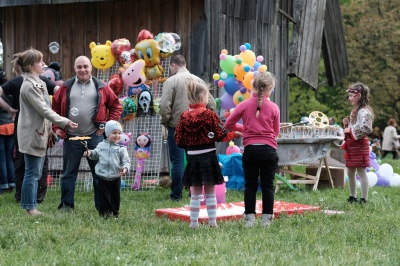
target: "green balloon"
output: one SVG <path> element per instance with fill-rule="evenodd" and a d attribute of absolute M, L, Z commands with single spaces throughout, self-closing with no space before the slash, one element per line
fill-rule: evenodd
<path fill-rule="evenodd" d="M 229 74 L 234 74 L 234 68 L 236 64 L 236 61 L 234 57 L 235 56 L 229 55 L 228 54 L 224 60 L 220 60 L 220 66 L 222 70 Z"/>

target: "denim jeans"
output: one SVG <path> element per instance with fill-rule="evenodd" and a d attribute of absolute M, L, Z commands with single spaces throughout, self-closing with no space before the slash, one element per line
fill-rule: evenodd
<path fill-rule="evenodd" d="M 249 145 L 245 147 L 242 159 L 243 168 L 244 172 L 245 186 L 244 200 L 245 204 L 245 214 L 255 214 L 256 196 L 260 179 L 262 195 L 263 214 L 273 214 L 274 198 L 274 180 L 276 171 L 278 167 L 278 159 L 276 149 L 267 145 Z"/>
<path fill-rule="evenodd" d="M 6 189 L 15 187 L 14 163 L 13 157 L 14 135 L 0 135 L 0 189 Z"/>
<path fill-rule="evenodd" d="M 70 140 L 66 138 L 63 143 L 63 176 L 61 179 L 61 202 L 58 207 L 60 209 L 65 206 L 67 207 L 74 208 L 75 206 L 74 202 L 75 186 L 79 170 L 81 159 L 85 150 L 86 150 L 81 141 L 75 140 Z M 95 166 L 98 161 L 86 158 L 88 162 L 93 178 L 94 198 L 96 210 L 99 207 L 98 202 L 98 181 L 99 177 L 95 174 Z M 95 132 L 90 135 L 91 139 L 86 139 L 87 143 L 88 149 L 92 149 L 96 148 L 97 144 L 104 140 L 103 135 L 97 136 Z"/>
<path fill-rule="evenodd" d="M 45 157 L 39 157 L 27 154 L 24 154 L 25 166 L 25 173 L 21 193 L 21 209 L 31 210 L 36 209 L 37 203 L 37 195 L 38 181 L 40 178 L 42 173 L 43 165 Z"/>
<path fill-rule="evenodd" d="M 182 197 L 182 189 L 183 191 L 182 181 L 184 173 L 184 162 L 185 150 L 177 146 L 174 136 L 175 132 L 175 128 L 168 127 L 168 137 L 167 139 L 170 158 L 171 166 L 171 175 L 172 183 L 170 197 L 175 200 L 180 200 Z"/>

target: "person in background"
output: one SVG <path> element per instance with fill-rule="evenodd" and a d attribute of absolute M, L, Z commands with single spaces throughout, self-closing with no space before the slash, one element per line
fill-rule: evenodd
<path fill-rule="evenodd" d="M 61 179 L 61 199 L 58 209 L 68 211 L 75 208 L 74 196 L 75 192 L 75 186 L 82 156 L 86 150 L 80 141 L 72 139 L 74 137 L 87 136 L 87 148 L 92 149 L 96 148 L 98 144 L 104 140 L 103 134 L 106 122 L 110 120 L 118 120 L 122 112 L 122 108 L 118 98 L 109 86 L 102 81 L 92 76 L 92 65 L 89 58 L 85 56 L 78 56 L 75 61 L 74 68 L 76 76 L 64 82 L 53 98 L 52 107 L 55 112 L 63 117 L 72 118 L 80 125 L 79 128 L 70 128 L 67 130 L 63 129 L 56 125 L 53 125 L 53 130 L 59 138 L 64 139 L 63 146 L 63 176 Z M 95 166 L 99 161 L 87 159 L 93 177 L 94 199 L 96 209 L 99 210 L 98 191 L 98 186 L 99 178 L 95 171 Z"/>
<path fill-rule="evenodd" d="M 372 147 L 372 152 L 374 152 L 376 156 L 377 159 L 381 159 L 381 148 L 382 150 L 381 146 L 380 141 L 378 138 L 376 138 L 372 140 L 371 149 Z"/>
<path fill-rule="evenodd" d="M 329 125 L 332 126 L 336 126 L 338 128 L 337 135 L 342 137 L 344 136 L 343 129 L 336 123 L 334 118 L 332 117 L 330 117 L 329 120 Z"/>
<path fill-rule="evenodd" d="M 14 139 L 14 122 L 12 117 L 9 112 L 3 109 L 0 109 L 0 194 L 2 191 L 7 192 L 12 192 L 15 186 L 14 167 L 13 153 Z M 7 81 L 6 74 L 3 69 L 0 69 L 0 86 Z M 11 103 L 7 96 L 3 94 L 2 99 L 9 104 Z"/>
<path fill-rule="evenodd" d="M 116 219 L 119 215 L 120 205 L 121 176 L 125 175 L 129 171 L 131 164 L 127 149 L 124 145 L 118 144 L 121 139 L 122 127 L 120 123 L 113 120 L 111 120 L 106 123 L 105 128 L 106 139 L 99 143 L 95 149 L 86 151 L 84 155 L 90 157 L 88 159 L 100 161 L 96 165 L 95 169 L 98 176 L 99 176 L 98 189 L 99 208 L 98 211 L 101 216 L 107 218 L 112 214 Z"/>
<path fill-rule="evenodd" d="M 176 128 L 178 124 L 181 114 L 188 109 L 189 101 L 188 102 L 187 83 L 189 79 L 193 79 L 196 81 L 205 85 L 204 81 L 198 77 L 190 73 L 186 67 L 186 59 L 181 55 L 175 55 L 170 62 L 170 71 L 173 76 L 168 78 L 163 85 L 163 93 L 160 102 L 160 107 L 161 123 L 168 131 L 167 141 L 171 165 L 171 175 L 172 181 L 170 199 L 174 201 L 178 201 L 181 200 L 183 187 L 182 182 L 184 171 L 184 159 L 185 153 L 184 149 L 178 147 L 174 137 Z M 209 93 L 207 108 L 216 111 L 216 104 L 214 99 Z"/>
<path fill-rule="evenodd" d="M 367 174 L 366 167 L 370 167 L 370 156 L 368 135 L 372 133 L 373 128 L 372 127 L 374 116 L 373 110 L 369 104 L 369 97 L 370 89 L 365 85 L 361 83 L 354 83 L 348 89 L 348 99 L 353 107 L 350 116 L 343 119 L 343 123 L 345 136 L 345 141 L 341 148 L 345 150 L 344 158 L 346 159 L 346 165 L 348 173 L 350 197 L 346 200 L 350 203 L 366 203 L 368 199 L 369 181 Z M 360 177 L 361 189 L 361 197 L 359 201 L 357 200 L 356 171 Z"/>
<path fill-rule="evenodd" d="M 15 72 L 23 75 L 24 80 L 21 87 L 20 94 L 20 110 L 17 135 L 20 152 L 24 154 L 25 168 L 25 173 L 21 193 L 21 208 L 26 210 L 28 215 L 41 215 L 42 213 L 37 210 L 37 191 L 38 181 L 42 174 L 43 164 L 47 149 L 49 134 L 51 134 L 51 124 L 54 123 L 63 128 L 78 128 L 77 124 L 66 118 L 60 116 L 51 109 L 50 100 L 45 83 L 39 77 L 42 72 L 43 74 L 44 62 L 42 61 L 43 55 L 40 51 L 30 48 L 24 52 L 15 54 L 12 63 L 14 71 Z"/>
<path fill-rule="evenodd" d="M 393 157 L 394 161 L 395 160 L 399 159 L 398 150 L 400 147 L 399 143 L 400 135 L 397 134 L 397 129 L 396 131 L 397 124 L 396 120 L 394 118 L 390 118 L 387 123 L 387 127 L 385 129 L 383 134 L 382 151 L 382 158 L 380 159 L 384 159 L 388 153 L 392 153 Z"/>
<path fill-rule="evenodd" d="M 210 227 L 217 227 L 216 216 L 217 208 L 217 204 L 215 192 L 215 185 L 224 184 L 224 179 L 217 159 L 215 142 L 228 141 L 242 136 L 241 132 L 228 132 L 224 129 L 223 124 L 216 113 L 206 108 L 209 92 L 207 88 L 204 84 L 190 79 L 187 84 L 187 94 L 189 102 L 189 109 L 180 115 L 180 119 L 175 131 L 175 139 L 178 146 L 185 149 L 187 153 L 188 162 L 184 172 L 183 185 L 191 188 L 190 211 L 190 227 L 194 229 L 198 227 L 198 220 L 200 208 L 200 197 L 202 197 L 202 190 L 204 186 L 206 205 Z"/>
<path fill-rule="evenodd" d="M 19 148 L 17 138 L 17 128 L 19 115 L 20 101 L 20 89 L 23 82 L 23 77 L 17 73 L 13 73 L 19 76 L 12 79 L 1 85 L 0 90 L 0 107 L 5 110 L 9 112 L 14 119 L 14 165 L 15 187 L 15 194 L 14 196 L 17 202 L 19 203 L 21 199 L 21 190 L 25 172 L 25 166 L 24 155 L 19 152 Z M 42 203 L 45 198 L 47 190 L 48 161 L 48 158 L 46 154 L 42 174 L 42 175 L 38 182 L 37 203 Z M 44 76 L 40 75 L 39 77 L 42 81 L 46 83 L 46 87 L 49 95 L 53 95 L 60 87 Z M 12 100 L 12 104 L 7 103 L 1 96 L 6 95 Z"/>
<path fill-rule="evenodd" d="M 244 201 L 245 205 L 245 227 L 254 227 L 256 220 L 256 195 L 259 185 L 259 178 L 262 192 L 262 227 L 270 226 L 273 219 L 274 196 L 275 192 L 274 184 L 275 174 L 278 167 L 277 143 L 276 139 L 280 131 L 280 110 L 278 106 L 270 100 L 270 96 L 275 87 L 276 79 L 274 75 L 269 72 L 259 72 L 254 78 L 251 98 L 238 104 L 231 115 L 227 119 L 225 123 L 225 127 L 230 130 L 236 130 L 243 131 L 243 140 L 244 150 L 242 160 L 244 173 L 245 183 Z M 241 118 L 243 122 L 242 128 L 236 124 Z"/>

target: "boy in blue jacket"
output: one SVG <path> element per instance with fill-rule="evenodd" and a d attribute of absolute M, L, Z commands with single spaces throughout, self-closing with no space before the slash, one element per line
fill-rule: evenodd
<path fill-rule="evenodd" d="M 95 167 L 96 174 L 100 177 L 98 187 L 99 207 L 98 209 L 100 216 L 107 217 L 111 215 L 117 218 L 119 214 L 120 204 L 120 199 L 121 177 L 129 171 L 131 164 L 129 156 L 126 147 L 117 143 L 121 140 L 122 129 L 121 124 L 117 121 L 111 120 L 106 123 L 105 128 L 106 139 L 99 143 L 94 150 L 89 150 L 84 154 L 92 160 L 99 160 Z"/>

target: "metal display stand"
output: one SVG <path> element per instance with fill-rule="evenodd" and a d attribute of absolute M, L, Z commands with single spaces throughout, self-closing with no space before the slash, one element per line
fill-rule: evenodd
<path fill-rule="evenodd" d="M 136 138 L 140 133 L 145 132 L 151 135 L 152 140 L 150 157 L 144 160 L 144 165 L 142 170 L 140 190 L 145 190 L 155 188 L 158 184 L 160 176 L 161 152 L 164 139 L 162 125 L 160 124 L 161 116 L 157 113 L 154 115 L 147 115 L 135 117 L 131 120 L 124 122 L 120 121 L 123 126 L 123 133 L 131 133 L 131 140 L 127 147 L 131 162 L 131 170 L 122 178 L 121 187 L 125 189 L 132 189 L 132 185 L 135 177 L 138 161 L 135 155 L 135 144 Z M 53 190 L 60 189 L 60 179 L 62 176 L 62 142 L 58 142 L 54 147 L 48 150 L 49 164 L 48 189 Z M 84 156 L 81 160 L 80 168 L 76 184 L 76 191 L 89 191 L 93 190 L 92 175 L 86 159 Z M 97 70 L 97 77 L 107 83 L 113 73 L 117 73 L 120 65 L 116 59 L 114 65 L 105 71 Z M 154 82 L 150 86 L 149 90 L 153 96 L 153 100 L 157 98 L 161 98 L 163 84 Z M 165 70 L 163 77 L 169 77 L 169 71 L 170 57 L 162 59 L 161 64 Z M 127 88 L 124 88 L 119 98 L 126 95 Z"/>

